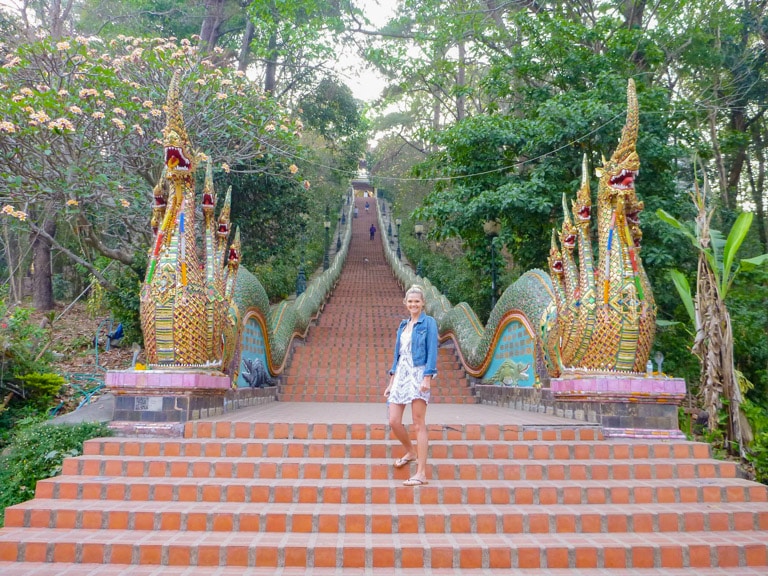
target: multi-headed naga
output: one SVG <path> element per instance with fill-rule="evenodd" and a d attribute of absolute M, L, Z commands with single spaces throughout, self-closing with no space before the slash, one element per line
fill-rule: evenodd
<path fill-rule="evenodd" d="M 595 263 L 590 230 L 592 211 L 587 159 L 584 159 L 583 180 L 570 214 L 564 201 L 565 216 L 558 244 L 553 231 L 549 262 L 557 312 L 556 328 L 545 336 L 547 349 L 556 371 L 581 370 L 615 372 L 642 372 L 649 357 L 655 330 L 656 309 L 648 279 L 643 268 L 640 252 L 642 235 L 639 226 L 639 216 L 644 204 L 637 198 L 634 185 L 640 163 L 636 148 L 639 125 L 639 114 L 634 82 L 630 79 L 628 89 L 628 113 L 618 147 L 609 160 L 596 170 L 599 181 L 597 201 L 597 227 L 598 257 Z M 578 249 L 578 262 L 573 254 Z"/>
<path fill-rule="evenodd" d="M 187 134 L 179 99 L 179 75 L 177 71 L 171 81 L 165 109 L 167 121 L 164 131 L 164 170 L 154 190 L 152 226 L 155 235 L 146 277 L 141 292 L 141 318 L 148 364 L 158 368 L 222 368 L 226 347 L 229 351 L 235 344 L 226 341 L 235 335 L 229 315 L 240 259 L 239 232 L 235 233 L 234 243 L 227 247 L 230 231 L 229 208 L 229 191 L 218 221 L 213 217 L 216 200 L 209 161 L 207 169 L 202 204 L 203 218 L 203 263 L 198 256 L 195 225 L 195 171 L 198 160 Z"/>

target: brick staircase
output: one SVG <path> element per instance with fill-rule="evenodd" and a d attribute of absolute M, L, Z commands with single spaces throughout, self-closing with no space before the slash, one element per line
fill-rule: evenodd
<path fill-rule="evenodd" d="M 644 576 L 755 576 L 768 574 L 768 487 L 739 478 L 735 463 L 711 459 L 708 445 L 681 441 L 604 439 L 599 428 L 553 417 L 472 404 L 467 384 L 449 348 L 440 348 L 440 390 L 427 414 L 430 429 L 429 484 L 418 488 L 403 487 L 410 469 L 395 470 L 391 463 L 403 453 L 386 428 L 382 394 L 397 322 L 403 316 L 402 293 L 385 264 L 379 241 L 370 242 L 367 231 L 374 216 L 360 207 L 348 260 L 337 288 L 305 345 L 297 347 L 280 395 L 283 402 L 238 412 L 225 419 L 187 423 L 184 438 L 110 438 L 87 441 L 83 456 L 66 460 L 60 476 L 38 482 L 34 500 L 6 509 L 6 526 L 0 532 L 0 572 L 1 576 L 303 575 L 595 576 L 609 574 Z"/>
<path fill-rule="evenodd" d="M 6 528 L 0 531 L 0 572 L 5 576 L 71 574 L 235 574 L 561 574 L 597 575 L 614 568 L 621 574 L 712 574 L 751 575 L 768 573 L 768 492 L 765 486 L 739 479 L 734 463 L 712 460 L 704 443 L 606 440 L 591 426 L 529 426 L 493 424 L 430 426 L 430 484 L 416 489 L 401 486 L 410 473 L 390 466 L 399 452 L 383 424 L 340 424 L 280 423 L 256 420 L 188 423 L 184 439 L 113 438 L 87 441 L 84 456 L 66 460 L 61 476 L 38 483 L 36 499 L 6 510 Z M 230 567 L 229 572 L 214 572 L 212 567 Z"/>
<path fill-rule="evenodd" d="M 372 223 L 378 228 L 376 206 L 372 204 L 369 213 L 364 210 L 365 199 L 357 198 L 359 217 L 352 219 L 352 239 L 340 279 L 316 324 L 310 327 L 306 342 L 297 341 L 278 390 L 278 398 L 283 401 L 336 402 L 382 402 L 388 371 L 392 364 L 395 336 L 400 320 L 408 316 L 403 303 L 404 292 L 395 279 L 385 259 L 379 231 L 374 241 L 370 240 L 369 230 Z M 438 349 L 438 378 L 433 386 L 432 402 L 462 404 L 475 402 L 465 373 L 449 342 Z"/>

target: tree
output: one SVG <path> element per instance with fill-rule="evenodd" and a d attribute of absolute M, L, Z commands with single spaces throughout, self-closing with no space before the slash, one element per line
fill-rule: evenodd
<path fill-rule="evenodd" d="M 217 69 L 188 41 L 146 40 L 127 38 L 111 40 L 109 48 L 81 37 L 55 42 L 50 39 L 22 46 L 7 55 L 5 66 L 0 69 L 0 82 L 12 97 L 0 100 L 3 138 L 0 142 L 0 202 L 24 212 L 31 232 L 47 242 L 40 246 L 41 253 L 53 245 L 107 283 L 93 261 L 98 253 L 129 265 L 148 242 L 147 209 L 153 187 L 160 175 L 162 155 L 149 155 L 144 152 L 162 146 L 159 137 L 164 121 L 160 105 L 174 68 L 184 69 L 185 117 L 196 146 L 212 157 L 219 170 L 229 170 L 229 164 L 249 172 L 283 171 L 286 178 L 294 178 L 283 164 L 275 165 L 269 160 L 294 150 L 301 128 L 281 106 L 258 90 L 242 73 Z M 75 248 L 58 244 L 52 229 L 45 230 L 49 221 L 69 227 L 81 243 Z M 50 267 L 36 264 L 35 270 L 45 275 Z"/>
<path fill-rule="evenodd" d="M 248 8 L 250 20 L 253 25 L 251 46 L 253 58 L 262 65 L 264 91 L 281 98 L 290 97 L 302 88 L 313 84 L 317 74 L 327 67 L 327 63 L 334 60 L 345 39 L 345 33 L 352 17 L 360 13 L 351 0 L 337 0 L 331 3 L 321 0 L 294 0 L 290 2 L 275 0 L 251 3 Z"/>
<path fill-rule="evenodd" d="M 316 131 L 325 141 L 327 146 L 336 153 L 339 170 L 353 171 L 356 167 L 358 160 L 365 151 L 368 134 L 362 103 L 355 99 L 349 87 L 329 77 L 325 77 L 314 90 L 303 96 L 299 102 L 300 114 L 307 128 Z"/>
<path fill-rule="evenodd" d="M 724 243 L 719 232 L 711 228 L 713 209 L 709 198 L 707 181 L 702 188 L 696 187 L 691 197 L 697 210 L 695 226 L 686 226 L 661 209 L 657 213 L 659 218 L 685 234 L 698 252 L 698 266 L 695 295 L 692 297 L 686 276 L 677 270 L 670 272 L 673 282 L 694 324 L 695 334 L 692 350 L 701 362 L 700 392 L 708 415 L 708 426 L 711 431 L 717 431 L 720 424 L 719 411 L 725 410 L 727 417 L 725 434 L 726 446 L 744 456 L 748 437 L 741 414 L 743 400 L 735 370 L 733 330 L 726 300 L 732 285 L 742 266 L 751 267 L 768 262 L 767 254 L 738 263 L 736 256 L 752 223 L 753 215 L 748 212 L 740 213 Z"/>

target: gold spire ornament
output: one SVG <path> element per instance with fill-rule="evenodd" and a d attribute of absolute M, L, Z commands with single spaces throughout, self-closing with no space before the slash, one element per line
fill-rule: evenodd
<path fill-rule="evenodd" d="M 224 262 L 229 232 L 229 191 L 227 195 L 227 206 L 217 221 L 213 216 L 216 200 L 209 161 L 207 168 L 202 201 L 203 223 L 203 262 L 198 257 L 195 220 L 196 200 L 194 175 L 199 157 L 193 149 L 185 127 L 179 95 L 180 74 L 176 71 L 171 82 L 165 107 L 167 122 L 163 131 L 164 153 L 164 166 L 161 178 L 154 190 L 152 226 L 155 235 L 146 277 L 141 290 L 140 312 L 148 364 L 154 368 L 222 368 L 225 334 L 233 335 L 228 318 L 238 268 L 231 260 L 240 261 L 238 236 Z"/>
<path fill-rule="evenodd" d="M 555 343 L 557 347 L 558 372 L 589 370 L 609 372 L 644 372 L 650 353 L 655 331 L 656 308 L 650 285 L 640 258 L 641 233 L 638 217 L 644 206 L 637 197 L 634 184 L 640 165 L 636 147 L 639 128 L 639 112 L 634 80 L 629 80 L 627 96 L 627 117 L 618 146 L 609 160 L 603 159 L 602 166 L 595 171 L 599 179 L 597 201 L 597 227 L 598 257 L 594 262 L 590 229 L 592 211 L 587 161 L 584 157 L 582 184 L 569 214 L 566 206 L 564 222 L 560 236 L 562 251 L 558 248 L 553 234 L 551 255 L 549 263 L 557 310 L 556 334 L 547 334 L 548 350 Z M 573 257 L 573 247 L 578 246 L 578 264 Z"/>

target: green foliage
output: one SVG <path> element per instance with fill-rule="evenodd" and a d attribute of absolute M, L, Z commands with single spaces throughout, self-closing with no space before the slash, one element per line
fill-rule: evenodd
<path fill-rule="evenodd" d="M 748 421 L 752 429 L 754 435 L 754 439 L 747 449 L 747 460 L 751 463 L 754 468 L 755 474 L 755 479 L 760 482 L 768 484 L 768 408 L 747 400 L 742 405 L 742 410 Z"/>
<path fill-rule="evenodd" d="M 79 8 L 78 30 L 85 34 L 97 34 L 101 37 L 112 38 L 120 34 L 128 36 L 149 36 L 189 38 L 200 32 L 200 23 L 204 16 L 204 3 L 181 0 L 85 0 Z"/>
<path fill-rule="evenodd" d="M 76 425 L 54 425 L 29 419 L 20 423 L 15 431 L 11 442 L 0 459 L 0 511 L 0 525 L 3 521 L 5 507 L 19 503 L 33 497 L 37 481 L 57 475 L 60 471 L 64 458 L 82 455 L 82 445 L 84 441 L 95 437 L 110 436 L 111 432 L 106 425 L 98 423 L 84 423 Z"/>
<path fill-rule="evenodd" d="M 86 302 L 86 310 L 90 318 L 93 319 L 103 314 L 106 309 L 106 297 L 104 288 L 98 282 L 95 277 L 91 276 L 90 279 L 91 283 L 90 288 Z"/>
<path fill-rule="evenodd" d="M 337 169 L 351 171 L 356 169 L 358 159 L 364 153 L 367 139 L 367 124 L 363 115 L 362 103 L 355 99 L 350 89 L 345 85 L 327 76 L 319 84 L 316 89 L 307 94 L 300 100 L 299 107 L 306 127 L 314 130 L 325 139 L 327 146 L 336 153 Z"/>
<path fill-rule="evenodd" d="M 133 265 L 129 266 L 119 265 L 108 273 L 107 277 L 113 288 L 104 292 L 104 297 L 108 307 L 114 318 L 116 323 L 122 323 L 124 331 L 124 343 L 129 344 L 135 342 L 142 342 L 142 338 L 140 314 L 140 284 L 144 277 L 147 262 L 145 252 L 137 254 Z"/>
<path fill-rule="evenodd" d="M 727 239 L 723 242 L 721 233 L 713 229 L 709 230 L 711 237 L 704 246 L 693 223 L 684 224 L 663 209 L 659 209 L 656 214 L 660 219 L 685 235 L 691 242 L 696 250 L 703 254 L 707 260 L 714 275 L 720 297 L 725 301 L 735 279 L 743 267 L 753 268 L 768 262 L 768 254 L 766 254 L 736 263 L 735 257 L 746 237 L 752 222 L 754 214 L 750 212 L 743 212 L 739 214 L 728 235 Z M 692 319 L 694 319 L 692 301 L 690 295 L 690 290 L 683 275 L 676 271 L 671 274 L 677 289 L 684 301 Z"/>
<path fill-rule="evenodd" d="M 270 302 L 278 302 L 283 300 L 296 291 L 296 280 L 298 273 L 298 266 L 291 262 L 286 262 L 283 258 L 272 262 L 255 266 L 252 270 L 262 284 L 269 297 Z"/>
<path fill-rule="evenodd" d="M 764 431 L 756 436 L 754 441 L 749 446 L 747 454 L 747 458 L 753 466 L 755 470 L 755 479 L 760 482 L 768 485 L 768 431 Z"/>
<path fill-rule="evenodd" d="M 0 300 L 0 389 L 4 389 L 8 385 L 18 384 L 18 377 L 34 372 L 46 372 L 48 368 L 50 357 L 45 348 L 48 338 L 47 332 L 33 323 L 31 319 L 31 310 L 23 307 L 9 307 L 5 298 Z"/>
<path fill-rule="evenodd" d="M 61 376 L 57 374 L 47 373 L 30 373 L 19 377 L 18 379 L 21 383 L 21 388 L 25 398 L 29 403 L 39 410 L 43 411 L 48 409 L 52 401 L 60 391 L 62 387 L 66 384 L 66 380 Z"/>

